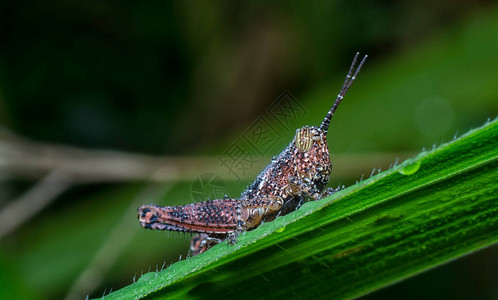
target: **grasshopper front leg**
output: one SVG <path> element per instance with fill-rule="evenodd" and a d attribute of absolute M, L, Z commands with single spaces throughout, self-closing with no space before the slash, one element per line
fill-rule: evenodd
<path fill-rule="evenodd" d="M 315 170 L 310 172 L 298 171 L 296 176 L 289 177 L 289 182 L 287 188 L 289 195 L 299 195 L 305 194 L 314 200 L 319 200 L 334 193 L 336 190 L 332 188 L 328 188 L 324 189 L 323 186 L 327 184 L 331 170 L 331 166 L 326 167 L 320 166 L 316 166 Z M 322 188 L 318 188 L 317 183 L 322 186 Z"/>
<path fill-rule="evenodd" d="M 299 179 L 291 178 L 290 183 L 291 189 L 297 194 L 305 193 L 315 201 L 331 195 L 339 189 L 328 188 L 324 189 L 325 190 L 320 190 L 313 181 L 305 179 Z"/>

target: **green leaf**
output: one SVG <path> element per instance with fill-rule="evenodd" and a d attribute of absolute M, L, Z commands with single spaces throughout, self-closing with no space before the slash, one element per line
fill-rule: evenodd
<path fill-rule="evenodd" d="M 228 296 L 277 297 L 292 296 L 301 298 L 315 296 L 318 290 L 329 298 L 347 298 L 359 296 L 497 242 L 498 236 L 498 120 L 494 120 L 460 138 L 430 151 L 425 151 L 395 167 L 319 201 L 306 203 L 297 211 L 262 225 L 255 230 L 242 234 L 237 244 L 232 246 L 223 243 L 198 256 L 180 261 L 161 271 L 144 274 L 138 281 L 105 297 L 107 299 L 127 299 L 132 298 L 163 299 L 182 296 L 223 298 Z"/>

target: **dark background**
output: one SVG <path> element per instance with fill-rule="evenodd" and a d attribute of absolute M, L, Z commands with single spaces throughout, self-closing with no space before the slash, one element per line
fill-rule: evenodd
<path fill-rule="evenodd" d="M 331 106 L 356 51 L 370 56 L 332 123 L 328 141 L 337 167 L 332 178 L 332 185 L 353 183 L 363 175 L 368 176 L 373 168 L 386 168 L 396 160 L 448 141 L 498 115 L 498 6 L 491 1 L 319 1 L 253 2 L 135 1 L 121 2 L 51 0 L 25 3 L 10 1 L 0 3 L 0 120 L 2 131 L 0 138 L 0 210 L 18 201 L 50 172 L 50 168 L 37 170 L 9 165 L 13 160 L 6 148 L 22 154 L 21 161 L 35 161 L 50 151 L 56 159 L 64 157 L 64 145 L 86 150 L 84 158 L 93 161 L 95 150 L 112 149 L 116 153 L 140 153 L 188 164 L 197 157 L 214 161 L 262 116 L 282 136 L 262 157 L 249 146 L 244 148 L 262 162 L 277 154 L 291 139 L 296 128 L 305 124 L 317 125 Z M 72 184 L 32 216 L 0 239 L 0 295 L 44 299 L 94 297 L 129 284 L 136 273 L 174 262 L 187 254 L 189 236 L 140 230 L 134 210 L 143 203 L 178 204 L 192 202 L 193 181 L 206 170 L 201 168 L 187 176 L 177 176 L 170 171 L 167 179 L 152 183 L 144 179 L 97 179 Z M 364 298 L 467 298 L 496 299 L 498 295 L 498 250 L 495 246 L 374 293 Z M 291 129 L 280 126 L 275 118 L 268 117 L 268 110 L 286 90 L 306 109 L 302 117 L 293 119 Z M 236 197 L 262 167 L 258 164 L 239 180 L 221 167 L 211 171 L 218 176 L 215 186 L 220 186 Z M 31 151 L 20 151 L 18 139 L 29 138 Z M 42 154 L 37 145 L 47 146 Z"/>

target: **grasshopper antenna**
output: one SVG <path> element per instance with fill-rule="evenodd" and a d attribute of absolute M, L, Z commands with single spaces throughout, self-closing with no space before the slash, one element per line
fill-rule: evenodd
<path fill-rule="evenodd" d="M 348 74 L 338 95 L 333 105 L 327 114 L 320 126 L 320 129 L 327 133 L 333 114 L 349 89 L 363 65 L 368 55 L 365 55 L 356 69 L 353 75 L 353 71 L 357 61 L 360 52 L 357 52 L 350 67 Z"/>

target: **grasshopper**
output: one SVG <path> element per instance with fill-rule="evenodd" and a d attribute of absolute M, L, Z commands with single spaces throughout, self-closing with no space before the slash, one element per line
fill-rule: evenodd
<path fill-rule="evenodd" d="M 335 192 L 334 188 L 326 188 L 332 169 L 326 137 L 332 116 L 358 74 L 366 59 L 366 54 L 355 70 L 359 53 L 356 53 L 344 83 L 333 105 L 319 127 L 313 126 L 305 126 L 298 129 L 291 143 L 258 175 L 256 179 L 241 195 L 240 199 L 233 199 L 229 198 L 212 200 L 180 206 L 168 206 L 144 205 L 138 208 L 138 218 L 142 227 L 149 229 L 198 233 L 191 239 L 191 251 L 193 255 L 204 252 L 213 246 L 225 240 L 232 244 L 236 242 L 239 234 L 244 231 L 255 229 L 263 222 L 272 221 L 278 216 L 287 214 L 298 209 L 307 199 L 318 200 Z"/>

